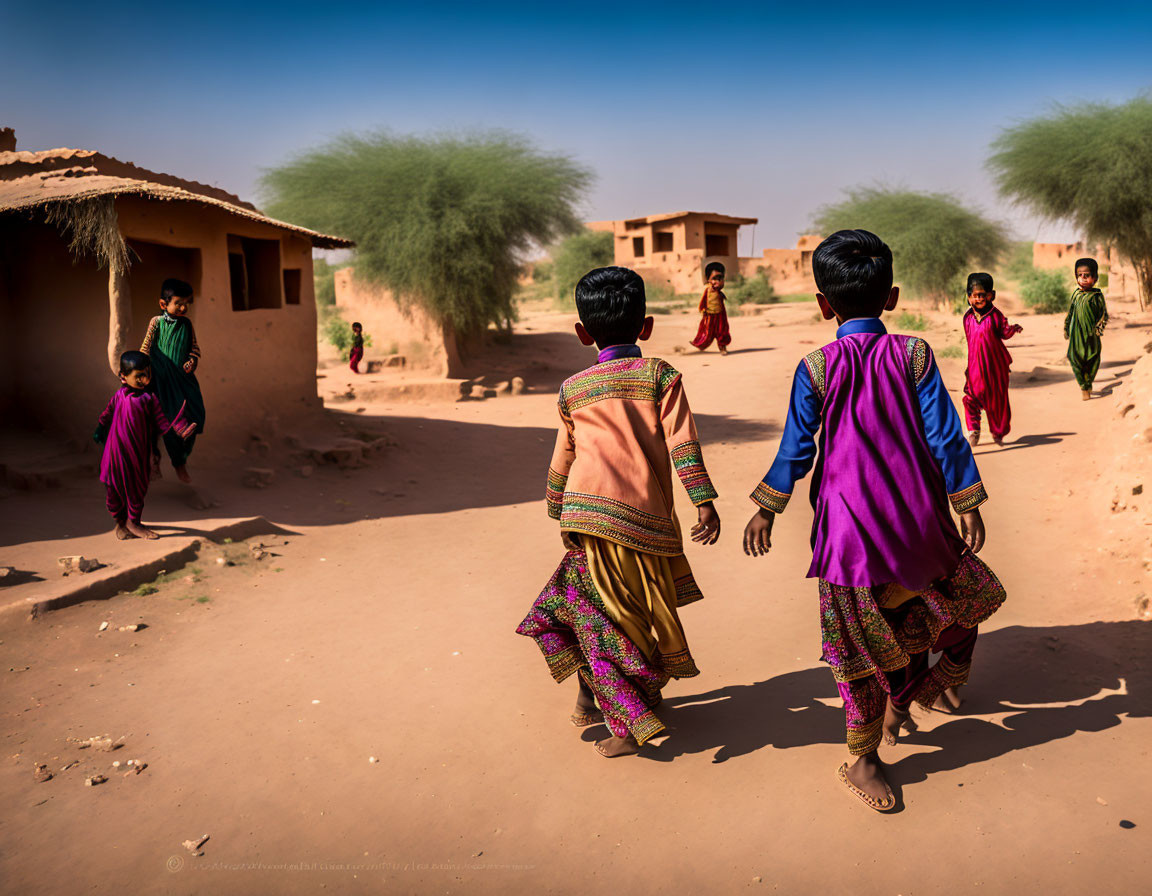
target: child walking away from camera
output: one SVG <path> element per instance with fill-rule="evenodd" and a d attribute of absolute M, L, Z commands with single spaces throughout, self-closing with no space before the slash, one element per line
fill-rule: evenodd
<path fill-rule="evenodd" d="M 975 556 L 985 540 L 979 506 L 987 499 L 975 461 L 928 344 L 920 338 L 888 334 L 879 317 L 897 306 L 890 249 L 874 234 L 860 230 L 833 233 L 813 252 L 813 267 L 821 313 L 839 324 L 835 341 L 805 356 L 796 370 L 784 434 L 774 463 L 751 497 L 759 507 L 744 531 L 744 552 L 755 557 L 768 553 L 775 514 L 785 511 L 796 482 L 806 475 L 819 455 L 811 485 L 813 558 L 808 576 L 818 578 L 824 661 L 829 664 L 845 706 L 848 750 L 856 762 L 839 767 L 838 777 L 853 795 L 878 812 L 896 806 L 877 751 L 882 741 L 895 745 L 901 726 L 911 727 L 910 707 L 913 701 L 949 712 L 960 707 L 956 689 L 967 681 L 978 625 L 993 615 L 1006 594 L 991 570 Z M 949 504 L 960 515 L 961 535 L 949 513 Z M 929 650 L 943 653 L 936 665 L 929 665 Z"/>
<path fill-rule="evenodd" d="M 1103 292 L 1095 287 L 1098 277 L 1098 263 L 1092 258 L 1077 259 L 1074 269 L 1078 287 L 1072 295 L 1069 309 L 1064 326 L 1064 336 L 1070 342 L 1067 356 L 1082 394 L 1082 399 L 1086 401 L 1091 398 L 1092 388 L 1100 363 L 1102 351 L 1102 334 L 1109 320 Z"/>
<path fill-rule="evenodd" d="M 196 424 L 188 420 L 180 408 L 170 423 L 157 396 L 148 390 L 152 372 L 148 355 L 134 350 L 122 354 L 120 360 L 120 389 L 115 393 L 99 419 L 93 440 L 104 445 L 99 481 L 106 485 L 107 508 L 116 522 L 115 535 L 120 540 L 136 537 L 155 539 L 158 534 L 140 523 L 143 505 L 149 484 L 152 452 L 155 441 L 161 434 L 187 440 L 195 432 Z"/>
<path fill-rule="evenodd" d="M 150 356 L 155 392 L 166 415 L 171 419 L 182 413 L 199 434 L 203 432 L 206 418 L 205 405 L 195 372 L 200 362 L 200 351 L 192 324 L 187 315 L 193 299 L 192 286 L 176 278 L 163 281 L 159 303 L 162 313 L 151 320 L 140 351 Z M 179 479 L 186 483 L 192 481 L 186 465 L 197 437 L 183 438 L 174 432 L 164 433 L 164 445 Z"/>
<path fill-rule="evenodd" d="M 517 630 L 537 642 L 556 682 L 577 673 L 579 691 L 571 722 L 579 728 L 606 722 L 613 736 L 596 742 L 596 749 L 607 758 L 631 754 L 665 727 L 653 712 L 669 679 L 699 675 L 678 616 L 678 608 L 702 597 L 683 552 L 681 533 L 673 508 L 672 471 L 676 471 L 699 515 L 691 534 L 693 542 L 715 544 L 721 524 L 712 502 L 717 497 L 707 472 L 680 374 L 663 360 L 643 357 L 637 341 L 649 338 L 654 320 L 646 314 L 644 283 L 637 273 L 619 266 L 592 270 L 576 285 L 575 297 L 580 319 L 575 328 L 581 343 L 599 347 L 598 363 L 564 382 L 558 403 L 561 422 L 547 481 L 546 499 L 549 516 L 558 520 L 567 554 Z"/>
<path fill-rule="evenodd" d="M 353 322 L 351 326 L 353 335 L 349 358 L 349 365 L 351 370 L 355 373 L 359 374 L 359 364 L 364 355 L 364 339 L 362 330 L 362 326 L 360 322 Z"/>
<path fill-rule="evenodd" d="M 1004 344 L 1005 340 L 1024 330 L 1020 325 L 1010 325 L 1003 313 L 993 306 L 995 294 L 993 277 L 986 273 L 971 273 L 967 281 L 967 294 L 970 307 L 963 318 L 968 354 L 963 401 L 971 446 L 977 445 L 980 437 L 982 409 L 987 416 L 989 429 L 995 444 L 1000 445 L 1010 430 L 1011 412 L 1008 393 L 1011 356 Z"/>
<path fill-rule="evenodd" d="M 725 266 L 718 262 L 712 262 L 705 267 L 705 275 L 708 285 L 705 290 L 699 305 L 702 316 L 697 335 L 690 343 L 702 352 L 715 340 L 722 355 L 727 355 L 731 338 L 725 304 L 726 300 L 723 291 L 725 279 Z"/>

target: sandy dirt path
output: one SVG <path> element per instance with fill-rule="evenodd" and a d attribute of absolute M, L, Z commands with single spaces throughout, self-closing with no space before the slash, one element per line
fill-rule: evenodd
<path fill-rule="evenodd" d="M 706 597 L 682 614 L 702 676 L 670 685 L 663 714 L 671 733 L 637 758 L 604 761 L 589 743 L 603 728 L 579 732 L 567 723 L 576 685 L 554 685 L 534 644 L 512 632 L 563 553 L 556 528 L 543 513 L 543 484 L 557 419 L 551 381 L 538 393 L 486 401 L 367 408 L 400 444 L 368 471 L 280 486 L 259 510 L 292 531 L 265 561 L 250 562 L 242 545 L 226 546 L 149 594 L 72 607 L 32 622 L 5 620 L 0 631 L 4 756 L 0 768 L 0 890 L 6 893 L 584 892 L 597 885 L 621 892 L 851 892 L 864 894 L 1141 892 L 1152 874 L 1152 692 L 1152 629 L 1133 608 L 1148 583 L 1138 557 L 1112 557 L 1107 502 L 1088 471 L 1109 447 L 1099 434 L 1113 398 L 1083 403 L 1065 367 L 1058 317 L 1025 317 L 1026 332 L 1014 341 L 1014 428 L 1008 447 L 976 449 L 989 494 L 985 558 L 1006 583 L 1010 601 L 982 632 L 964 717 L 924 716 L 921 733 L 884 752 L 902 811 L 881 818 L 843 792 L 833 773 L 846 756 L 842 712 L 820 655 L 815 585 L 806 579 L 811 511 L 799 497 L 777 524 L 771 557 L 754 561 L 740 553 L 740 533 L 753 507 L 746 497 L 769 464 L 782 426 L 791 374 L 801 355 L 832 338 L 832 326 L 813 322 L 811 305 L 733 320 L 733 354 L 674 355 L 695 329 L 692 316 L 661 316 L 647 353 L 664 355 L 682 370 L 720 497 L 722 541 L 688 553 Z M 564 332 L 570 316 L 532 317 L 504 360 L 512 367 L 545 357 L 554 379 L 591 360 Z M 1110 392 L 1148 340 L 1148 320 L 1131 313 L 1110 329 L 1100 386 Z M 82 780 L 117 758 L 148 761 L 145 773 L 89 788 Z M 65 739 L 106 733 L 126 744 L 110 755 L 78 750 Z M 926 335 L 938 350 L 958 341 L 956 320 L 939 318 Z M 964 361 L 941 359 L 945 379 L 958 401 Z M 317 524 L 305 510 L 331 500 L 348 509 Z M 204 857 L 191 857 L 180 842 L 208 833 Z M 35 762 L 48 763 L 54 780 L 34 783 Z M 124 634 L 117 627 L 137 620 L 149 628 Z M 693 513 L 681 491 L 681 519 Z"/>

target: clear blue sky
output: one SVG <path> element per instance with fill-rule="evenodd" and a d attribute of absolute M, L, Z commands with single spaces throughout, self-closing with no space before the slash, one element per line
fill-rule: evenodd
<path fill-rule="evenodd" d="M 648 2 L 524 3 L 330 3 L 46 4 L 0 0 L 0 125 L 15 126 L 20 149 L 80 146 L 225 188 L 254 201 L 260 171 L 342 132 L 386 128 L 401 134 L 495 128 L 524 132 L 545 150 L 567 152 L 599 174 L 583 212 L 592 220 L 689 208 L 760 217 L 754 248 L 792 245 L 815 209 L 854 185 L 879 183 L 953 193 L 1012 225 L 1020 237 L 1071 241 L 1078 235 L 1066 225 L 1039 223 L 998 200 L 984 165 L 989 143 L 1004 126 L 1050 111 L 1054 103 L 1121 102 L 1152 88 L 1152 12 L 1147 3 L 970 3 L 956 4 Z M 750 234 L 741 239 L 741 254 L 752 251 Z"/>

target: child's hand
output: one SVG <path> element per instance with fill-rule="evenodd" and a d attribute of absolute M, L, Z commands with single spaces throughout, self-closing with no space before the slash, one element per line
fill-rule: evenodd
<path fill-rule="evenodd" d="M 196 365 L 194 359 L 190 358 L 183 364 L 183 370 L 187 373 L 192 373 L 195 369 Z"/>
<path fill-rule="evenodd" d="M 577 551 L 583 548 L 575 536 L 566 530 L 561 532 L 562 543 L 566 550 L 571 551 Z"/>
<path fill-rule="evenodd" d="M 108 430 L 104 425 L 98 425 L 93 434 L 93 440 L 98 444 L 104 444 L 107 438 Z"/>
<path fill-rule="evenodd" d="M 197 428 L 197 423 L 190 423 L 184 428 L 177 431 L 177 435 L 181 438 L 186 440 L 194 434 Z"/>
<path fill-rule="evenodd" d="M 960 515 L 962 537 L 968 547 L 974 554 L 979 552 L 983 546 L 985 539 L 985 529 L 979 509 L 973 509 Z"/>
<path fill-rule="evenodd" d="M 707 545 L 715 544 L 718 539 L 720 532 L 720 518 L 712 502 L 708 502 L 698 506 L 698 521 L 691 531 L 691 540 Z"/>
<path fill-rule="evenodd" d="M 774 522 L 775 513 L 762 508 L 752 516 L 745 529 L 743 543 L 745 555 L 758 556 L 766 555 L 771 547 L 770 537 Z"/>
<path fill-rule="evenodd" d="M 1014 333 L 1021 333 L 1024 329 L 1022 325 L 1017 324 L 1013 325 L 1013 329 Z"/>

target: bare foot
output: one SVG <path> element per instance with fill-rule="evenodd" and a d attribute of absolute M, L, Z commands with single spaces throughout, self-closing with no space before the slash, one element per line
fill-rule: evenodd
<path fill-rule="evenodd" d="M 944 690 L 936 700 L 933 705 L 933 709 L 947 713 L 952 713 L 958 711 L 964 702 L 956 687 L 949 687 Z"/>
<path fill-rule="evenodd" d="M 969 444 L 974 447 L 979 444 L 980 435 L 979 431 L 974 431 L 969 434 L 968 439 Z"/>
<path fill-rule="evenodd" d="M 894 806 L 894 798 L 883 771 L 883 765 L 876 752 L 861 756 L 850 766 L 845 769 L 845 775 L 849 783 L 868 798 L 867 802 L 873 808 L 883 811 Z"/>
<path fill-rule="evenodd" d="M 190 483 L 192 480 L 185 464 L 174 468 L 178 478 L 181 482 Z"/>
<path fill-rule="evenodd" d="M 899 710 L 888 697 L 883 726 L 883 742 L 891 746 L 896 744 L 902 727 L 913 733 L 917 730 L 917 724 L 912 720 L 910 710 Z"/>
<path fill-rule="evenodd" d="M 125 524 L 127 530 L 132 536 L 152 540 L 158 539 L 158 534 L 152 530 L 144 526 L 140 523 L 129 520 Z"/>
<path fill-rule="evenodd" d="M 725 347 L 720 349 L 720 354 L 724 356 L 728 355 L 728 351 Z"/>
<path fill-rule="evenodd" d="M 603 723 L 605 718 L 596 705 L 594 695 L 582 679 L 578 677 L 579 691 L 574 711 L 570 717 L 571 724 L 581 728 Z"/>
<path fill-rule="evenodd" d="M 124 522 L 117 521 L 115 529 L 115 537 L 119 540 L 126 540 L 138 537 L 129 531 Z"/>
<path fill-rule="evenodd" d="M 623 738 L 613 735 L 612 737 L 595 742 L 595 748 L 601 755 L 610 758 L 635 754 L 639 752 L 640 747 L 634 738 L 630 735 Z"/>
<path fill-rule="evenodd" d="M 1082 392 L 1082 400 L 1087 401 L 1091 399 L 1091 394 L 1092 394 L 1090 389 L 1083 389 Z"/>
<path fill-rule="evenodd" d="M 1003 437 L 999 436 L 994 436 L 993 439 L 994 444 L 1001 447 L 1004 445 L 1004 441 Z"/>

